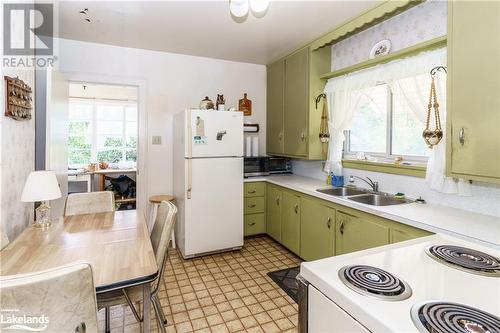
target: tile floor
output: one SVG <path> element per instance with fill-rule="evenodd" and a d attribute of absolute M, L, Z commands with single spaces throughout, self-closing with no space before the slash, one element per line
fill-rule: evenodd
<path fill-rule="evenodd" d="M 297 324 L 298 316 L 296 303 L 267 276 L 268 272 L 295 266 L 300 263 L 300 259 L 267 236 L 246 239 L 243 250 L 185 260 L 174 250 L 170 250 L 168 264 L 164 277 L 160 294 L 161 304 L 168 321 L 167 332 L 177 333 L 194 332 L 198 333 L 241 332 L 255 333 L 260 332 L 270 333 L 277 332 L 297 332 Z M 111 308 L 111 324 L 112 332 L 140 332 L 140 327 L 127 307 L 118 306 Z M 151 318 L 153 331 L 157 333 L 156 318 L 152 312 Z M 100 328 L 104 327 L 104 310 L 99 312 Z"/>

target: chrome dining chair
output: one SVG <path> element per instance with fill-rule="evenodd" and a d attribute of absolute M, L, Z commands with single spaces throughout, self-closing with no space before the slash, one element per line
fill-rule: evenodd
<path fill-rule="evenodd" d="M 65 212 L 64 216 L 70 216 L 74 215 L 87 214 L 110 212 L 114 211 L 115 209 L 114 193 L 110 191 L 102 191 L 98 192 L 76 193 L 68 195 L 66 202 Z"/>
<path fill-rule="evenodd" d="M 9 317 L 21 319 L 25 316 L 30 318 L 32 322 L 16 323 L 7 327 L 3 324 L 1 329 L 10 330 L 32 331 L 89 333 L 98 331 L 97 318 L 97 306 L 91 266 L 86 263 L 78 263 L 59 267 L 52 269 L 33 273 L 0 277 L 0 306 L 4 321 Z M 38 323 L 33 324 L 33 320 Z"/>
<path fill-rule="evenodd" d="M 159 269 L 159 273 L 156 279 L 153 283 L 150 296 L 158 323 L 159 328 L 162 333 L 166 333 L 165 326 L 167 322 L 158 297 L 168 257 L 168 248 L 171 236 L 176 219 L 177 213 L 177 208 L 173 203 L 169 202 L 163 201 L 158 208 L 157 214 L 151 234 L 151 241 L 157 264 Z M 105 332 L 110 333 L 110 307 L 122 304 L 128 304 L 138 322 L 142 322 L 142 319 L 134 304 L 142 302 L 143 296 L 143 287 L 140 285 L 99 294 L 97 294 L 98 309 L 105 308 L 106 313 L 105 318 L 106 325 Z"/>

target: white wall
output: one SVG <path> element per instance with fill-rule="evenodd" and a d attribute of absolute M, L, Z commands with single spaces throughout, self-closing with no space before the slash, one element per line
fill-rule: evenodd
<path fill-rule="evenodd" d="M 168 53 L 68 40 L 60 40 L 59 70 L 71 74 L 95 75 L 101 77 L 119 78 L 121 84 L 129 80 L 133 82 L 141 81 L 145 83 L 145 94 L 148 126 L 147 151 L 148 194 L 172 193 L 172 115 L 189 107 L 197 107 L 204 96 L 208 96 L 215 101 L 217 93 L 223 93 L 226 99 L 226 108 L 236 106 L 245 91 L 252 101 L 254 114 L 245 121 L 257 122 L 261 125 L 260 142 L 261 154 L 265 153 L 265 136 L 266 70 L 265 66 Z M 152 135 L 162 135 L 162 145 L 151 145 Z"/>

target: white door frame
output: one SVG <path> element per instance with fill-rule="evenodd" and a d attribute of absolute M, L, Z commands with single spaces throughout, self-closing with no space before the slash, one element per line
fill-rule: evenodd
<path fill-rule="evenodd" d="M 65 74 L 69 82 L 80 82 L 101 84 L 133 86 L 137 87 L 138 109 L 138 146 L 137 169 L 137 199 L 136 206 L 137 210 L 141 210 L 146 218 L 149 188 L 149 174 L 147 171 L 147 159 L 149 155 L 148 134 L 146 100 L 146 80 L 137 79 L 105 75 L 66 71 L 61 73 Z"/>

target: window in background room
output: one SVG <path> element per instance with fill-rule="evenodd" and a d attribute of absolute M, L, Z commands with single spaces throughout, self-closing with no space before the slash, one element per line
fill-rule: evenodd
<path fill-rule="evenodd" d="M 88 100 L 77 98 L 71 98 L 69 106 L 69 147 L 68 158 L 70 167 L 79 167 L 86 166 L 92 162 L 105 162 L 111 165 L 119 165 L 123 167 L 135 167 L 137 158 L 137 106 L 135 102 L 101 100 Z"/>
<path fill-rule="evenodd" d="M 425 80 L 416 80 L 412 79 L 411 84 L 405 85 L 405 96 L 398 94 L 393 94 L 387 84 L 381 83 L 376 86 L 362 89 L 357 92 L 360 96 L 355 107 L 354 116 L 349 130 L 346 134 L 346 144 L 345 151 L 347 155 L 362 152 L 369 155 L 391 159 L 397 156 L 403 156 L 409 159 L 424 159 L 429 152 L 422 138 L 423 123 L 412 110 L 409 103 L 420 98 L 419 91 L 427 91 L 427 86 Z M 400 81 L 400 85 L 406 83 Z"/>

